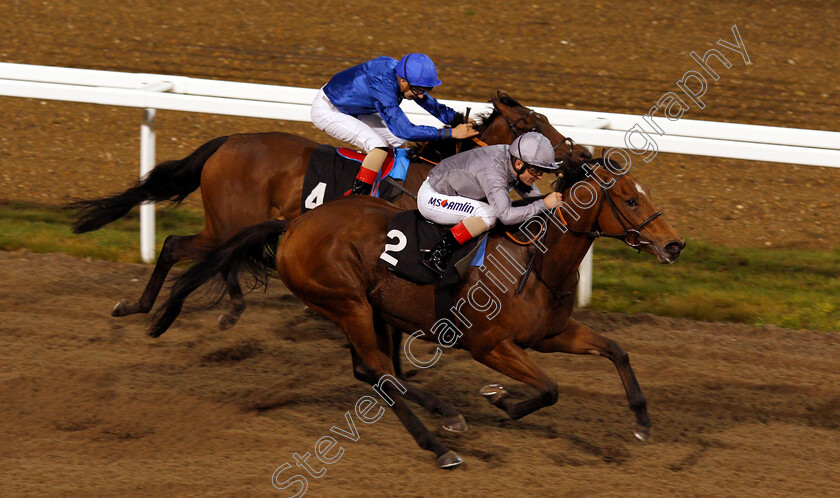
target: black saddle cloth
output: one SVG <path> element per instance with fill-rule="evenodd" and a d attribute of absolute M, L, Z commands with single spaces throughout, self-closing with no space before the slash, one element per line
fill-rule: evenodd
<path fill-rule="evenodd" d="M 398 213 L 388 225 L 387 240 L 384 250 L 380 256 L 379 261 L 400 277 L 421 285 L 434 283 L 438 287 L 455 285 L 465 275 L 476 253 L 487 234 L 472 240 L 455 250 L 450 261 L 450 265 L 442 279 L 435 273 L 422 264 L 422 257 L 426 251 L 432 249 L 450 227 L 436 224 L 425 219 L 417 209 Z"/>
<path fill-rule="evenodd" d="M 304 213 L 328 201 L 342 196 L 351 189 L 362 162 L 358 159 L 342 156 L 335 147 L 323 144 L 318 146 L 312 154 L 307 167 L 304 179 L 301 203 L 301 212 Z M 382 182 L 379 187 L 379 197 L 390 201 L 400 194 L 399 190 L 388 182 Z"/>

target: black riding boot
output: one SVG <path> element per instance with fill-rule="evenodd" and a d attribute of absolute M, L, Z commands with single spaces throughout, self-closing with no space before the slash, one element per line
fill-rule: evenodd
<path fill-rule="evenodd" d="M 433 249 L 423 256 L 422 263 L 431 270 L 441 277 L 443 277 L 448 267 L 452 252 L 460 245 L 451 232 L 447 231 L 442 239 L 437 243 Z"/>
<path fill-rule="evenodd" d="M 372 185 L 364 182 L 358 178 L 355 178 L 352 188 L 350 192 L 351 195 L 366 195 L 370 194 L 372 189 Z"/>

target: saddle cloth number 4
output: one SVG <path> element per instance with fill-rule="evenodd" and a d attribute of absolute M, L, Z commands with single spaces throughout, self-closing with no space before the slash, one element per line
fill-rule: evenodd
<path fill-rule="evenodd" d="M 390 244 L 386 244 L 384 250 L 380 256 L 381 259 L 392 266 L 396 267 L 399 261 L 392 255 L 388 252 L 399 252 L 406 248 L 407 242 L 407 238 L 405 234 L 399 230 L 394 229 L 388 232 L 387 237 L 389 239 L 396 239 L 396 243 Z"/>
<path fill-rule="evenodd" d="M 306 197 L 304 205 L 307 209 L 313 209 L 323 204 L 327 185 L 325 182 L 319 182 L 311 191 L 309 195 Z"/>

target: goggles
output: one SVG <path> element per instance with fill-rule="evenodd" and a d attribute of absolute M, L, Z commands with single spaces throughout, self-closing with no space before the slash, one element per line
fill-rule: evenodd
<path fill-rule="evenodd" d="M 415 96 L 419 97 L 427 93 L 430 93 L 432 89 L 431 87 L 415 86 L 410 86 L 409 89 Z"/>
<path fill-rule="evenodd" d="M 537 166 L 531 165 L 526 165 L 526 169 L 529 174 L 537 178 L 543 177 L 543 174 L 550 172 L 550 170 L 544 169 Z"/>

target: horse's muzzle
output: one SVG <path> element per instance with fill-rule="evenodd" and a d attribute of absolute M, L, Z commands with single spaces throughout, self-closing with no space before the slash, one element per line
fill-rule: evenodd
<path fill-rule="evenodd" d="M 665 247 L 665 252 L 667 253 L 669 261 L 667 262 L 671 263 L 677 259 L 680 255 L 682 250 L 686 245 L 685 241 L 675 241 L 668 243 Z"/>

